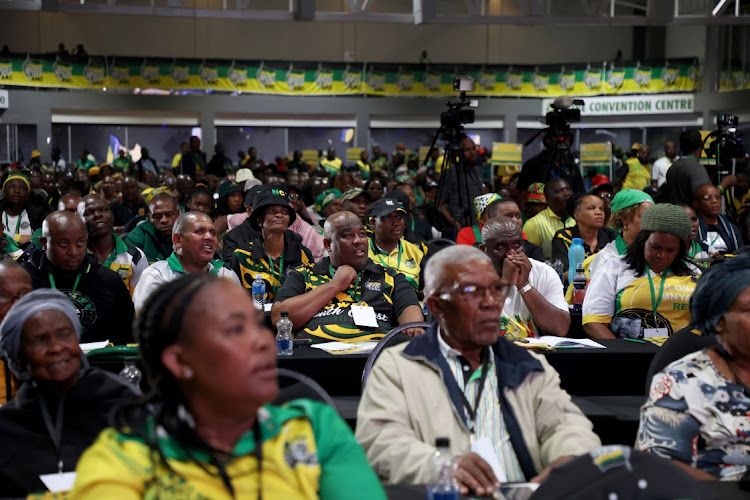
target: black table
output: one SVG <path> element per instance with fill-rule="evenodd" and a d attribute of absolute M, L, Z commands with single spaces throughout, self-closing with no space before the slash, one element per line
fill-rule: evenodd
<path fill-rule="evenodd" d="M 624 396 L 643 395 L 648 367 L 658 347 L 649 343 L 630 342 L 618 339 L 598 341 L 607 349 L 582 348 L 578 349 L 562 349 L 545 353 L 547 360 L 560 374 L 562 387 L 572 395 L 579 396 Z M 293 356 L 279 356 L 278 366 L 300 372 L 314 379 L 333 396 L 351 396 L 360 394 L 361 377 L 368 355 L 364 354 L 344 355 L 333 355 L 318 349 L 295 349 Z"/>

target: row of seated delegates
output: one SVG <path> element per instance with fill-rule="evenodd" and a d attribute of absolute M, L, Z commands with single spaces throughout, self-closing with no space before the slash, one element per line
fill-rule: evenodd
<path fill-rule="evenodd" d="M 7 312 L 0 327 L 0 350 L 13 375 L 21 384 L 15 398 L 0 408 L 0 430 L 3 436 L 3 445 L 0 451 L 0 490 L 3 497 L 19 498 L 34 494 L 43 494 L 47 489 L 40 479 L 40 475 L 74 471 L 80 456 L 95 440 L 98 434 L 109 425 L 108 415 L 117 407 L 135 399 L 137 390 L 115 375 L 89 366 L 79 346 L 82 330 L 76 307 L 66 294 L 58 290 L 46 289 L 30 290 L 30 277 L 17 263 L 3 262 L 1 273 L 5 275 L 11 270 L 16 279 L 26 287 L 12 299 L 15 303 Z"/>
<path fill-rule="evenodd" d="M 279 395 L 274 336 L 263 325 L 262 315 L 243 288 L 209 274 L 185 275 L 158 287 L 139 314 L 136 328 L 147 376 L 148 398 L 118 411 L 113 428 L 106 429 L 79 460 L 73 499 L 131 498 L 257 498 L 386 499 L 383 489 L 347 425 L 330 406 L 308 400 L 294 400 L 280 407 L 270 403 Z"/>
<path fill-rule="evenodd" d="M 570 325 L 570 316 L 568 306 L 563 293 L 563 286 L 556 271 L 544 262 L 530 258 L 525 254 L 524 243 L 520 224 L 508 217 L 499 216 L 486 221 L 482 230 L 482 242 L 479 247 L 491 260 L 496 273 L 501 277 L 502 283 L 509 286 L 503 307 L 500 333 L 505 336 L 514 338 L 547 335 L 566 336 Z"/>
<path fill-rule="evenodd" d="M 47 216 L 43 223 L 41 242 L 43 248 L 30 252 L 29 259 L 21 264 L 31 277 L 34 289 L 51 288 L 60 290 L 70 297 L 80 318 L 82 343 L 108 340 L 115 344 L 126 344 L 132 341 L 131 325 L 134 315 L 133 305 L 128 289 L 119 274 L 100 264 L 96 257 L 87 250 L 88 229 L 86 225 L 77 214 L 66 211 L 57 211 Z"/>
<path fill-rule="evenodd" d="M 430 464 L 437 437 L 449 437 L 452 456 L 457 458 L 456 476 L 463 494 L 490 495 L 500 483 L 486 461 L 472 451 L 472 444 L 489 447 L 498 458 L 509 482 L 541 481 L 555 467 L 600 445 L 600 440 L 592 430 L 592 425 L 561 387 L 558 375 L 545 359 L 513 344 L 497 333 L 500 329 L 502 308 L 511 285 L 502 281 L 489 257 L 472 246 L 459 245 L 443 249 L 427 262 L 425 274 L 425 292 L 428 307 L 437 320 L 424 335 L 383 351 L 368 379 L 358 410 L 355 436 L 365 450 L 370 463 L 385 483 L 427 483 L 432 473 Z"/>
<path fill-rule="evenodd" d="M 240 279 L 241 285 L 250 290 L 257 275 L 261 275 L 266 287 L 266 303 L 273 302 L 289 271 L 300 266 L 309 267 L 314 263 L 310 250 L 302 244 L 302 237 L 288 228 L 298 217 L 290 205 L 287 191 L 280 187 L 257 188 L 252 201 L 252 211 L 242 225 L 232 230 L 233 240 L 238 244 L 230 254 L 225 247 L 224 255 L 228 260 L 228 265 Z M 245 238 L 240 240 L 237 236 Z"/>
<path fill-rule="evenodd" d="M 389 268 L 385 269 L 368 258 L 368 239 L 361 218 L 347 210 L 332 215 L 326 220 L 324 231 L 324 244 L 329 255 L 311 267 L 299 267 L 289 272 L 277 294 L 272 309 L 272 323 L 278 322 L 282 311 L 287 311 L 297 333 L 310 338 L 315 342 L 365 340 L 377 340 L 394 327 L 406 323 L 424 321 L 415 290 L 403 275 Z M 362 317 L 367 314 L 374 316 L 378 326 L 367 326 Z M 412 335 L 421 333 L 422 329 L 408 329 L 405 334 Z M 360 307 L 359 312 L 355 314 L 355 307 Z"/>
<path fill-rule="evenodd" d="M 715 337 L 718 342 L 713 346 L 693 352 L 670 364 L 653 377 L 647 401 L 641 410 L 636 448 L 668 458 L 685 469 L 697 479 L 708 480 L 739 481 L 750 469 L 747 458 L 750 453 L 750 441 L 747 430 L 747 416 L 750 411 L 750 360 L 748 314 L 750 310 L 750 256 L 740 255 L 720 263 L 712 264 L 699 279 L 690 303 L 691 319 L 690 327 L 702 335 Z"/>
<path fill-rule="evenodd" d="M 133 300 L 136 312 L 140 312 L 149 298 L 161 284 L 174 280 L 184 274 L 211 274 L 223 279 L 239 284 L 239 280 L 236 274 L 221 261 L 214 259 L 218 245 L 217 233 L 213 222 L 209 216 L 201 212 L 187 212 L 177 217 L 172 229 L 172 240 L 173 250 L 167 259 L 153 263 L 143 272 L 133 294 Z"/>
<path fill-rule="evenodd" d="M 583 304 L 583 329 L 592 338 L 623 338 L 666 337 L 688 325 L 690 319 L 689 302 L 701 269 L 687 260 L 687 245 L 692 229 L 691 219 L 681 207 L 669 204 L 657 204 L 646 209 L 641 216 L 640 226 L 641 230 L 623 256 L 613 257 L 603 264 L 592 277 Z"/>
<path fill-rule="evenodd" d="M 575 225 L 575 221 L 569 217 L 566 205 L 567 201 L 573 193 L 569 184 L 563 179 L 553 179 L 544 185 L 544 193 L 547 204 L 547 208 L 526 221 L 523 228 L 528 240 L 537 245 L 541 246 L 546 242 L 551 241 L 557 231 Z"/>
<path fill-rule="evenodd" d="M 554 234 L 551 245 L 552 259 L 562 261 L 565 281 L 571 281 L 572 277 L 568 276 L 569 265 L 568 254 L 573 238 L 582 238 L 585 257 L 589 257 L 597 253 L 604 247 L 616 239 L 616 233 L 610 228 L 605 226 L 605 213 L 603 200 L 594 194 L 576 193 L 569 197 L 566 203 L 566 210 L 575 222 L 575 225 L 558 231 Z"/>

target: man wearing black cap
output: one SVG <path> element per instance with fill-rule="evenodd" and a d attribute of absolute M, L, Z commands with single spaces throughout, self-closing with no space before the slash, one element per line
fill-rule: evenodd
<path fill-rule="evenodd" d="M 420 288 L 420 276 L 421 264 L 424 254 L 416 245 L 404 239 L 406 211 L 399 201 L 388 198 L 383 198 L 370 205 L 369 210 L 370 219 L 373 230 L 373 235 L 369 242 L 368 256 L 372 261 L 386 268 L 390 268 L 403 275 L 417 292 Z"/>
<path fill-rule="evenodd" d="M 253 211 L 242 225 L 249 224 L 255 232 L 255 236 L 244 245 L 235 249 L 230 260 L 230 266 L 240 279 L 243 286 L 250 289 L 257 275 L 261 275 L 266 284 L 266 301 L 271 302 L 275 298 L 276 292 L 283 283 L 288 270 L 312 265 L 314 261 L 310 250 L 302 244 L 301 236 L 288 228 L 296 220 L 296 215 L 289 202 L 287 191 L 280 187 L 265 187 L 256 192 L 253 202 Z"/>
<path fill-rule="evenodd" d="M 284 284 L 278 292 L 272 311 L 272 323 L 277 322 L 283 311 L 287 311 L 296 332 L 311 338 L 313 342 L 378 340 L 395 326 L 424 320 L 416 294 L 404 276 L 391 269 L 386 269 L 368 259 L 368 239 L 360 219 L 351 212 L 341 211 L 328 217 L 324 227 L 324 245 L 330 257 L 326 257 L 312 267 L 300 267 L 289 272 Z M 422 328 L 406 330 L 407 335 L 423 334 Z"/>
<path fill-rule="evenodd" d="M 354 213 L 362 222 L 366 229 L 368 229 L 368 209 L 371 199 L 369 193 L 359 188 L 352 188 L 343 193 L 341 198 L 343 210 Z"/>

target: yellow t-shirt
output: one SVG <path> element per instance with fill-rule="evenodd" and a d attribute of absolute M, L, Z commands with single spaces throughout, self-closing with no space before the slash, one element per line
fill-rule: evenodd
<path fill-rule="evenodd" d="M 424 253 L 414 244 L 402 238 L 399 243 L 399 246 L 388 254 L 376 246 L 373 237 L 369 241 L 369 249 L 368 251 L 370 260 L 384 267 L 388 267 L 403 275 L 417 292 L 420 287 L 420 282 L 419 278 L 421 267 L 421 262 L 424 257 Z"/>
<path fill-rule="evenodd" d="M 547 208 L 530 219 L 527 220 L 523 227 L 524 232 L 528 241 L 536 245 L 540 246 L 546 241 L 551 241 L 558 230 L 570 227 L 575 226 L 576 222 L 572 217 L 563 222 L 561 218 L 554 213 L 548 206 Z"/>
<path fill-rule="evenodd" d="M 647 167 L 641 164 L 637 158 L 631 158 L 626 162 L 629 167 L 628 173 L 623 182 L 622 189 L 629 189 L 642 190 L 651 185 L 651 173 Z"/>

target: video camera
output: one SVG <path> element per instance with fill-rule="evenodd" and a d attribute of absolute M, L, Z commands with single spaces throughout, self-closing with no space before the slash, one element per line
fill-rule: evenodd
<path fill-rule="evenodd" d="M 478 107 L 478 101 L 474 99 L 468 99 L 465 93 L 475 91 L 475 86 L 474 79 L 470 77 L 455 77 L 453 81 L 453 89 L 460 92 L 460 100 L 457 102 L 445 101 L 450 110 L 441 113 L 440 120 L 441 126 L 444 130 L 444 138 L 450 142 L 457 142 L 457 138 L 460 137 L 463 128 L 462 125 L 475 122 L 475 113 L 474 109 L 464 109 Z"/>
<path fill-rule="evenodd" d="M 717 114 L 717 130 L 712 132 L 706 137 L 705 142 L 708 145 L 704 148 L 708 158 L 727 159 L 731 159 L 744 157 L 746 153 L 745 147 L 742 139 L 743 133 L 736 128 L 739 122 L 738 116 L 722 114 Z"/>
<path fill-rule="evenodd" d="M 527 146 L 532 143 L 540 134 L 544 133 L 543 143 L 545 147 L 549 149 L 554 147 L 559 150 L 567 150 L 572 142 L 573 136 L 570 130 L 570 123 L 580 121 L 581 115 L 580 109 L 571 107 L 574 105 L 581 106 L 585 103 L 582 99 L 574 99 L 568 96 L 560 96 L 551 104 L 552 110 L 545 115 L 544 122 L 548 127 L 536 134 L 524 144 Z"/>

